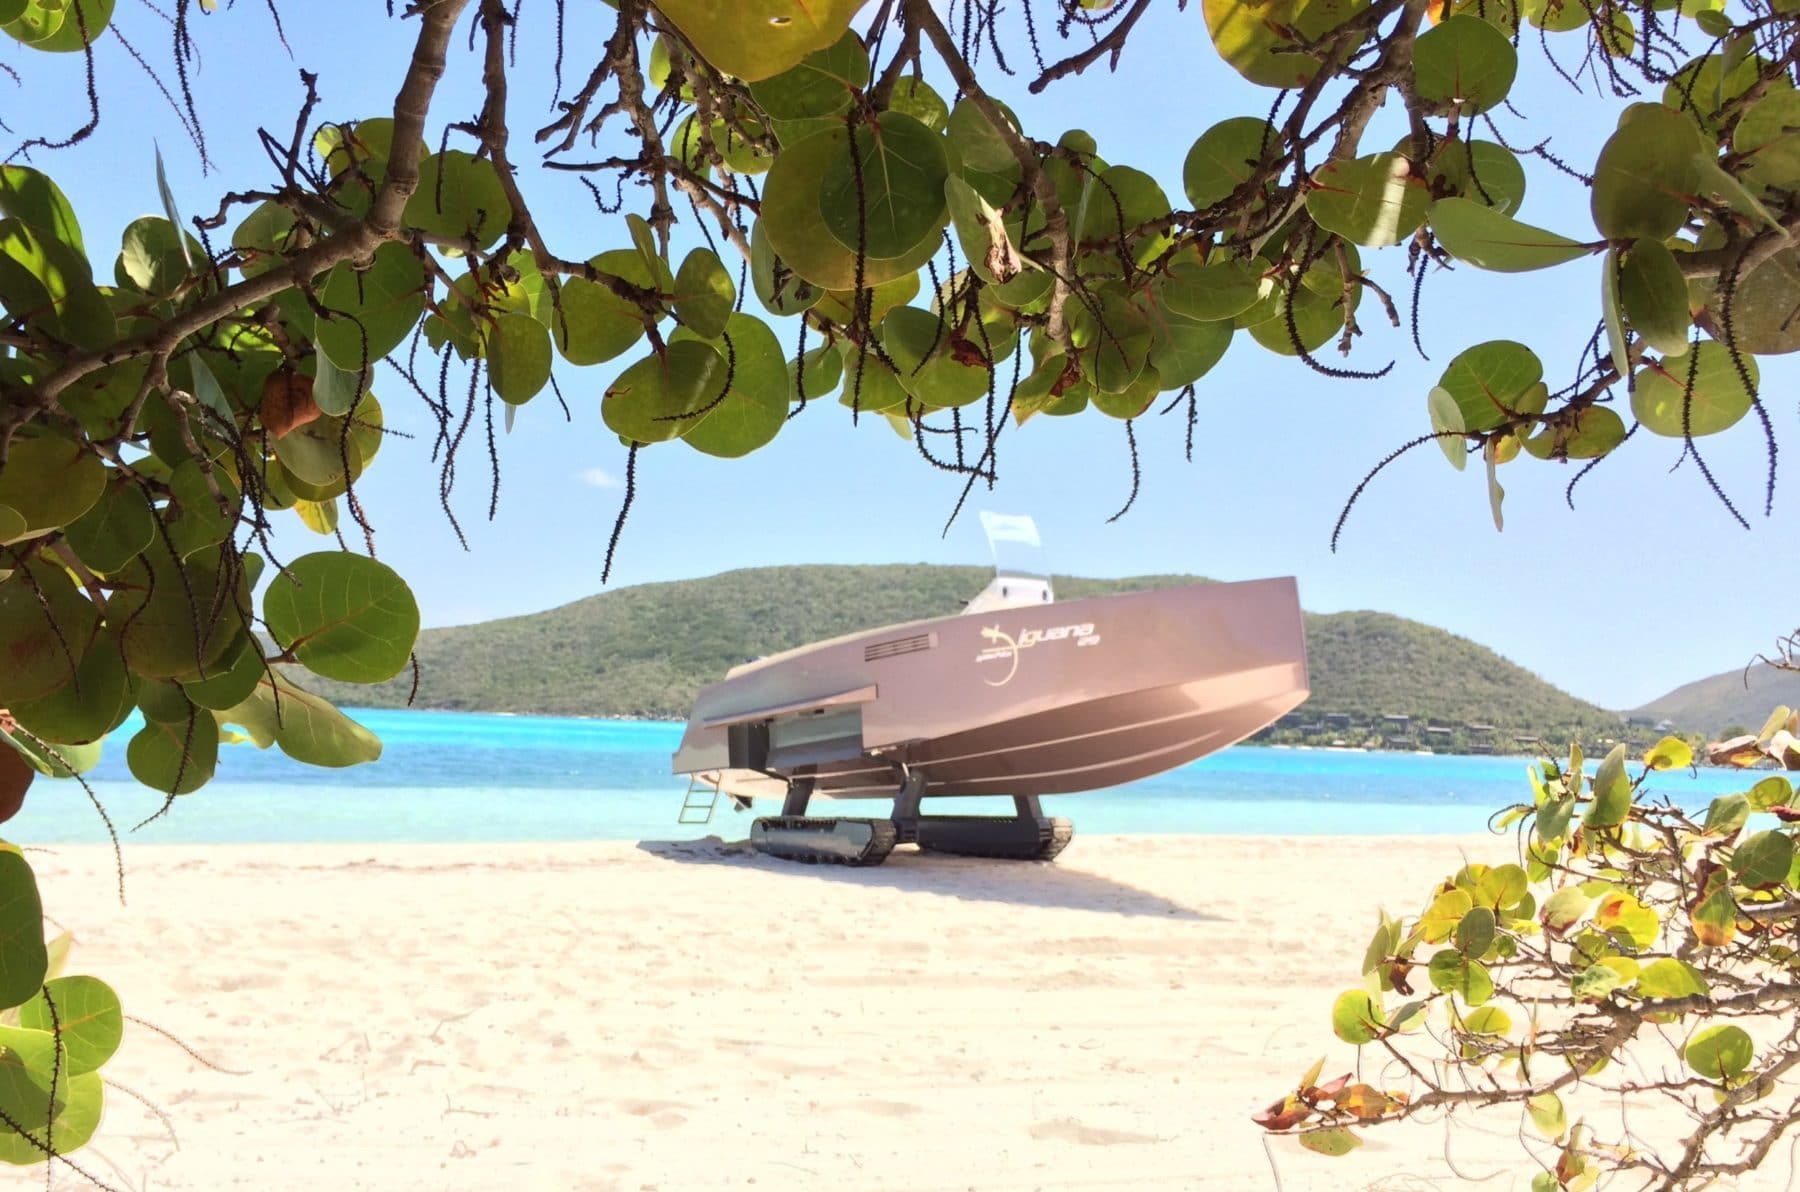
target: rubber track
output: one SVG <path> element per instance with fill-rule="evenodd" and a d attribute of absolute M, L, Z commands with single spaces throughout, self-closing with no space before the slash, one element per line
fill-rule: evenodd
<path fill-rule="evenodd" d="M 921 845 L 922 851 L 938 852 L 943 854 L 1011 860 L 1031 860 L 1043 862 L 1052 861 L 1072 842 L 1075 827 L 1070 819 L 1056 817 L 1039 822 L 1041 846 L 1035 856 L 1021 857 L 1016 852 L 969 849 L 948 850 Z"/>
<path fill-rule="evenodd" d="M 819 830 L 829 832 L 840 822 L 867 823 L 872 829 L 871 841 L 858 857 L 845 857 L 825 852 L 815 853 L 772 849 L 757 845 L 757 853 L 779 859 L 809 864 L 828 864 L 852 867 L 872 867 L 884 862 L 898 842 L 898 832 L 892 820 L 843 820 L 835 818 L 805 817 L 762 817 L 769 826 L 789 830 Z"/>

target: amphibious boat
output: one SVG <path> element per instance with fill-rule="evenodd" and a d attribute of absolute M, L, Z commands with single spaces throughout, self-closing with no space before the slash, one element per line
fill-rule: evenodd
<path fill-rule="evenodd" d="M 673 772 L 747 807 L 757 800 L 779 800 L 781 814 L 754 819 L 749 840 L 757 851 L 786 859 L 853 865 L 878 865 L 901 842 L 940 852 L 1011 859 L 1051 860 L 1071 841 L 1072 824 L 1042 814 L 1040 796 L 1102 789 L 1145 778 L 1209 755 L 1269 725 L 1300 704 L 1309 693 L 1302 615 L 1293 578 L 1202 584 L 1056 603 L 1047 571 L 1008 560 L 1039 542 L 1029 518 L 981 514 L 998 564 L 996 577 L 961 613 L 874 629 L 819 642 L 739 666 L 700 693 L 673 762 Z M 1005 817 L 927 814 L 928 801 L 950 795 L 1010 798 L 1014 814 Z M 891 810 L 875 819 L 809 815 L 819 797 L 886 801 Z"/>

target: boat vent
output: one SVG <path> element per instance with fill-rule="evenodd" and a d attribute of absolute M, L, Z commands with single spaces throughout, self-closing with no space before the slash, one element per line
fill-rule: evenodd
<path fill-rule="evenodd" d="M 865 663 L 934 648 L 936 644 L 936 634 L 926 633 L 872 644 L 865 647 L 864 656 Z"/>

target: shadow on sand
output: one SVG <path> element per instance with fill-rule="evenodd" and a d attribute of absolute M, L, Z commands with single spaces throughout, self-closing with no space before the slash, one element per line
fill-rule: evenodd
<path fill-rule="evenodd" d="M 746 841 L 726 842 L 715 835 L 701 839 L 678 841 L 639 841 L 637 848 L 662 859 L 688 864 L 753 867 L 785 878 L 943 895 L 973 901 L 1201 921 L 1219 921 L 1216 917 L 1147 891 L 1062 864 L 1004 861 L 920 853 L 908 848 L 897 849 L 881 866 L 865 868 L 804 864 L 779 860 L 754 853 Z"/>

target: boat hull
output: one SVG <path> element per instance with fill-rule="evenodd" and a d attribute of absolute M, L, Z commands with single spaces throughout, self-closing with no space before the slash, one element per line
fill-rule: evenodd
<path fill-rule="evenodd" d="M 1251 735 L 1302 703 L 1309 691 L 1301 610 L 1292 578 L 1185 587 L 934 619 L 851 635 L 741 667 L 702 693 L 673 766 L 677 773 L 701 775 L 728 793 L 747 798 L 781 797 L 791 779 L 810 780 L 814 794 L 844 798 L 892 798 L 906 772 L 924 776 L 924 796 L 1057 794 L 1101 789 L 1144 778 L 1196 760 Z"/>

